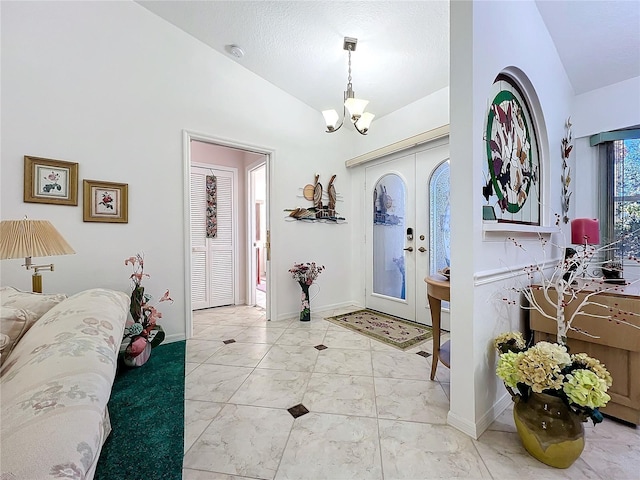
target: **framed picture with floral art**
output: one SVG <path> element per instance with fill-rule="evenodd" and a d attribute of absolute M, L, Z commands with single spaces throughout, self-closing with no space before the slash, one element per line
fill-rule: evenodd
<path fill-rule="evenodd" d="M 78 163 L 69 162 L 30 156 L 24 156 L 24 188 L 23 201 L 30 203 L 41 203 L 78 206 Z"/>
<path fill-rule="evenodd" d="M 83 222 L 128 223 L 128 184 L 90 180 L 84 179 L 83 184 Z"/>

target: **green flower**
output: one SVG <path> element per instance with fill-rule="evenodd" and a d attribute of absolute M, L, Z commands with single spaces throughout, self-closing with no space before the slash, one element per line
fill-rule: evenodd
<path fill-rule="evenodd" d="M 590 370 L 596 374 L 600 378 L 605 381 L 609 388 L 612 384 L 612 378 L 610 374 L 603 364 L 598 360 L 588 356 L 584 353 L 580 353 L 571 355 L 571 359 L 575 367 L 579 367 Z"/>
<path fill-rule="evenodd" d="M 563 391 L 571 402 L 583 407 L 587 407 L 593 409 L 605 406 L 611 398 L 606 392 L 607 388 L 606 381 L 598 377 L 594 372 L 584 369 L 578 369 L 567 375 L 563 387 Z"/>
<path fill-rule="evenodd" d="M 514 388 L 518 385 L 516 384 L 521 381 L 517 365 L 523 353 L 508 352 L 500 355 L 496 371 L 497 375 L 502 379 L 506 386 Z"/>

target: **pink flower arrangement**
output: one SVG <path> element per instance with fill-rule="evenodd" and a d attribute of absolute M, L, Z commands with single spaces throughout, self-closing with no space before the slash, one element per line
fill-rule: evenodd
<path fill-rule="evenodd" d="M 288 271 L 292 274 L 292 278 L 302 284 L 311 285 L 315 279 L 316 280 L 318 276 L 325 268 L 324 266 L 317 266 L 315 262 L 308 262 L 304 263 L 295 263 L 293 267 Z"/>
<path fill-rule="evenodd" d="M 127 348 L 126 353 L 129 357 L 134 358 L 143 352 L 149 340 L 149 335 L 155 330 L 156 334 L 151 342 L 151 347 L 158 346 L 165 338 L 164 332 L 157 322 L 162 316 L 155 306 L 150 304 L 151 296 L 144 293 L 144 288 L 141 284 L 143 279 L 150 276 L 144 273 L 144 258 L 140 253 L 125 259 L 125 265 L 132 265 L 133 271 L 130 277 L 133 283 L 133 289 L 131 294 L 130 313 L 133 321 L 128 324 L 125 330 L 124 338 L 131 338 L 130 344 Z M 168 289 L 158 301 L 158 303 L 168 301 L 174 303 Z"/>

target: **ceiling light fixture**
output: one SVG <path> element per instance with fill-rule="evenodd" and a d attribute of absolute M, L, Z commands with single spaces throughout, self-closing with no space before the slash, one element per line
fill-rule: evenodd
<path fill-rule="evenodd" d="M 322 112 L 326 123 L 327 133 L 333 133 L 340 129 L 343 124 L 348 109 L 351 121 L 358 132 L 363 135 L 367 134 L 370 125 L 375 115 L 368 112 L 363 112 L 369 102 L 366 100 L 355 98 L 355 93 L 352 88 L 351 65 L 351 53 L 356 50 L 357 38 L 345 37 L 344 40 L 343 49 L 348 51 L 348 78 L 347 89 L 344 93 L 344 101 L 342 122 L 341 120 L 338 126 L 339 116 L 336 110 L 326 110 Z"/>

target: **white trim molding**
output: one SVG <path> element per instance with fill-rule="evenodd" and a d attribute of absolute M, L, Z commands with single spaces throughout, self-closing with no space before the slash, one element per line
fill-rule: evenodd
<path fill-rule="evenodd" d="M 518 264 L 520 265 L 506 266 L 501 268 L 476 272 L 474 275 L 474 286 L 479 286 L 493 283 L 513 278 L 524 274 L 523 272 L 524 268 L 529 266 L 532 264 Z M 544 270 L 555 267 L 561 261 L 561 257 L 553 258 L 549 259 L 540 267 Z"/>
<path fill-rule="evenodd" d="M 438 139 L 443 138 L 449 135 L 449 125 L 445 125 L 405 139 L 350 159 L 345 162 L 346 168 L 351 168 L 380 158 L 387 155 L 394 153 Z"/>

